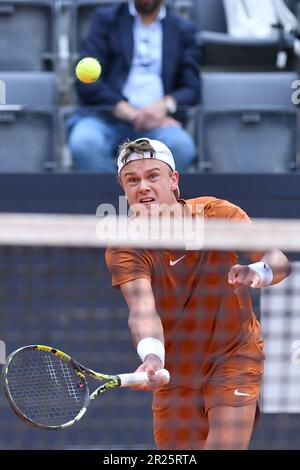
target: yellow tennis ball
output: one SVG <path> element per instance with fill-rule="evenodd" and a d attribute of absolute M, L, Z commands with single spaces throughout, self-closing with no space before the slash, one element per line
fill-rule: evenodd
<path fill-rule="evenodd" d="M 92 83 L 96 81 L 99 77 L 101 73 L 101 66 L 99 62 L 95 59 L 90 57 L 86 57 L 86 58 L 81 59 L 78 63 L 76 67 L 76 75 L 79 80 L 84 83 Z"/>

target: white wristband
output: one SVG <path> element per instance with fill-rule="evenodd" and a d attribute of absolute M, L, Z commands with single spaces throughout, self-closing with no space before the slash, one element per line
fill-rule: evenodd
<path fill-rule="evenodd" d="M 261 288 L 262 287 L 270 286 L 273 280 L 273 272 L 270 266 L 263 262 L 256 262 L 258 263 L 249 264 L 248 267 L 255 271 L 259 276 L 260 277 L 260 281 L 257 287 Z"/>
<path fill-rule="evenodd" d="M 163 367 L 164 367 L 165 359 L 165 349 L 163 343 L 159 340 L 155 338 L 150 337 L 144 338 L 138 343 L 137 348 L 137 352 L 143 363 L 145 358 L 148 354 L 153 354 L 157 356 L 161 361 Z"/>

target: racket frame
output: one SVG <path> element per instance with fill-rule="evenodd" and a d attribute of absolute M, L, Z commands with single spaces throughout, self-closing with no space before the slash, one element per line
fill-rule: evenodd
<path fill-rule="evenodd" d="M 91 401 L 95 399 L 100 394 L 111 388 L 116 388 L 122 386 L 120 376 L 99 373 L 87 368 L 59 349 L 44 345 L 29 345 L 20 348 L 12 352 L 8 357 L 6 363 L 3 368 L 4 384 L 4 388 L 5 394 L 13 410 L 19 418 L 36 428 L 47 430 L 57 430 L 66 428 L 72 425 L 84 416 Z M 22 351 L 28 351 L 31 350 L 35 350 L 48 352 L 71 365 L 78 377 L 83 381 L 86 388 L 86 396 L 84 405 L 79 413 L 71 420 L 60 425 L 46 425 L 33 421 L 24 413 L 19 409 L 14 400 L 10 391 L 8 377 L 9 367 L 14 357 Z M 96 380 L 101 381 L 106 380 L 107 382 L 98 387 L 90 396 L 89 389 L 86 377 L 90 377 Z"/>
<path fill-rule="evenodd" d="M 20 348 L 12 352 L 8 357 L 3 369 L 4 383 L 5 394 L 14 412 L 24 421 L 36 428 L 48 430 L 55 430 L 67 428 L 72 425 L 83 417 L 91 401 L 104 392 L 112 388 L 125 387 L 141 384 L 148 381 L 148 376 L 146 372 L 140 372 L 116 375 L 110 375 L 97 372 L 84 366 L 62 351 L 50 346 L 42 345 L 29 345 Z M 32 420 L 22 412 L 16 404 L 10 391 L 8 377 L 9 367 L 14 357 L 24 351 L 30 350 L 35 350 L 47 352 L 70 364 L 75 372 L 85 385 L 86 393 L 85 401 L 84 405 L 78 414 L 71 420 L 65 423 L 58 425 L 45 425 Z M 89 394 L 89 388 L 86 380 L 87 376 L 99 381 L 107 381 L 100 386 L 91 394 Z M 163 369 L 163 373 L 169 378 L 169 372 Z"/>

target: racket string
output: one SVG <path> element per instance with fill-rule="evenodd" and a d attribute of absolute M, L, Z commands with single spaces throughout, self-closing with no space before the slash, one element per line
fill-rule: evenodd
<path fill-rule="evenodd" d="M 68 362 L 62 360 L 57 356 L 50 352 L 34 350 L 27 350 L 15 355 L 9 365 L 7 375 L 8 387 L 11 398 L 19 411 L 32 421 L 45 426 L 59 426 L 75 418 L 85 405 L 88 399 L 88 388 L 86 383 L 83 379 L 79 378 L 74 369 Z"/>

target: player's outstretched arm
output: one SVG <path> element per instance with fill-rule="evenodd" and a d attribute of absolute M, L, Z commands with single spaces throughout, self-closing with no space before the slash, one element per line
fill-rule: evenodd
<path fill-rule="evenodd" d="M 142 361 L 141 365 L 136 371 L 147 371 L 150 383 L 134 387 L 141 390 L 153 390 L 166 384 L 168 380 L 165 376 L 159 374 L 155 374 L 156 371 L 164 367 L 164 362 L 165 356 L 163 327 L 160 317 L 156 311 L 155 300 L 150 281 L 144 278 L 140 278 L 121 285 L 121 290 L 129 308 L 129 318 L 128 322 L 134 343 L 137 347 L 137 351 Z"/>

